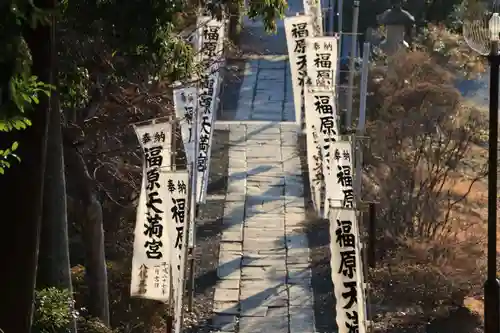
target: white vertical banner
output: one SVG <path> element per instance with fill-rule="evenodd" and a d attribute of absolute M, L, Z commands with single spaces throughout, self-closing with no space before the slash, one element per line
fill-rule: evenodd
<path fill-rule="evenodd" d="M 295 113 L 296 123 L 302 125 L 302 107 L 304 104 L 303 95 L 304 97 L 304 88 L 307 78 L 306 45 L 306 38 L 313 35 L 312 17 L 308 15 L 298 15 L 300 16 L 287 17 L 284 19 L 284 23 L 288 52 L 294 99 Z"/>
<path fill-rule="evenodd" d="M 330 144 L 331 170 L 332 175 L 328 184 L 327 197 L 329 200 L 330 209 L 335 208 L 354 208 L 355 204 L 354 197 L 355 193 L 354 188 L 353 174 L 354 168 L 353 160 L 354 156 L 353 151 L 353 145 L 351 141 L 338 141 Z"/>
<path fill-rule="evenodd" d="M 322 146 L 320 132 L 320 118 L 315 110 L 315 93 L 313 89 L 308 87 L 305 92 L 304 100 L 305 104 L 306 143 L 307 159 L 310 189 L 314 208 L 317 213 L 319 213 L 321 208 L 321 195 L 324 184 Z"/>
<path fill-rule="evenodd" d="M 171 273 L 171 265 L 170 260 L 171 256 L 170 239 L 167 225 L 169 220 L 168 212 L 166 211 L 168 191 L 165 170 L 171 167 L 171 151 L 172 125 L 168 123 L 161 123 L 157 124 L 134 125 L 134 129 L 144 152 L 143 173 L 140 196 L 137 211 L 136 224 L 134 234 L 134 241 L 131 280 L 131 296 L 156 300 L 166 302 L 170 299 Z"/>
<path fill-rule="evenodd" d="M 337 68 L 338 54 L 338 47 L 339 37 L 311 37 L 306 39 L 307 74 L 309 79 L 310 84 L 314 87 L 329 89 L 333 91 L 335 90 L 335 84 Z"/>
<path fill-rule="evenodd" d="M 185 151 L 187 163 L 191 164 L 194 160 L 195 149 L 194 151 L 195 140 L 193 130 L 193 121 L 196 121 L 195 117 L 197 104 L 197 88 L 193 87 L 185 87 L 181 88 L 173 89 L 173 100 L 176 117 L 179 121 L 182 139 Z"/>
<path fill-rule="evenodd" d="M 183 284 L 180 278 L 181 262 L 184 224 L 188 223 L 188 213 L 189 175 L 187 170 L 172 171 L 165 172 L 167 194 L 164 206 L 166 210 L 168 218 L 167 219 L 168 223 L 167 228 L 170 239 L 169 245 L 171 250 L 172 280 L 173 288 L 175 294 L 183 291 Z"/>
<path fill-rule="evenodd" d="M 336 320 L 339 333 L 348 333 L 353 332 L 366 333 L 366 303 L 364 290 L 363 269 L 363 264 L 361 256 L 361 245 L 357 217 L 357 212 L 353 209 L 336 208 L 331 210 L 330 219 L 330 227 L 331 275 L 336 301 Z"/>
<path fill-rule="evenodd" d="M 313 200 L 317 212 L 320 213 L 322 192 L 325 196 L 323 214 L 326 218 L 329 207 L 328 194 L 327 190 L 328 186 L 328 182 L 332 180 L 332 167 L 333 157 L 331 153 L 331 144 L 339 140 L 338 127 L 338 118 L 335 109 L 335 94 L 330 90 L 310 88 L 306 90 L 305 100 L 307 139 L 307 147 L 309 174 L 309 178 Z"/>
<path fill-rule="evenodd" d="M 199 126 L 198 154 L 196 164 L 196 168 L 198 173 L 197 186 L 197 202 L 205 203 L 206 199 L 206 195 L 209 178 L 209 169 L 211 153 L 211 147 L 213 135 L 213 128 L 217 110 L 220 80 L 219 75 L 219 70 L 223 62 L 223 52 L 225 33 L 225 22 L 217 20 L 207 16 L 198 17 L 198 35 L 200 51 L 199 52 L 199 58 L 204 67 L 205 72 L 202 76 L 199 87 L 198 94 Z"/>
<path fill-rule="evenodd" d="M 323 22 L 323 16 L 321 4 L 321 0 L 303 0 L 303 4 L 304 10 L 305 15 L 310 15 L 313 19 L 313 36 L 323 36 L 323 29 L 324 31 Z"/>
<path fill-rule="evenodd" d="M 327 218 L 329 210 L 329 197 L 328 188 L 331 181 L 331 165 L 330 148 L 329 144 L 338 140 L 338 128 L 339 118 L 336 109 L 335 90 L 335 86 L 337 59 L 338 37 L 308 37 L 306 41 L 307 74 L 309 83 L 314 91 L 314 115 L 310 116 L 319 117 L 319 122 L 317 125 L 317 130 L 322 150 L 322 162 L 324 185 L 325 183 L 321 197 L 325 199 L 323 203 L 323 217 Z"/>
<path fill-rule="evenodd" d="M 323 217 L 326 218 L 328 217 L 330 198 L 330 183 L 335 182 L 336 180 L 333 175 L 336 174 L 333 163 L 334 161 L 334 157 L 331 150 L 331 144 L 339 141 L 339 135 L 338 124 L 339 120 L 336 110 L 335 95 L 332 90 L 321 90 L 312 90 L 313 108 L 313 114 L 317 119 L 315 122 L 317 127 L 318 139 L 321 148 L 322 164 L 322 168 L 324 184 L 323 193 L 324 193 L 323 212 Z"/>

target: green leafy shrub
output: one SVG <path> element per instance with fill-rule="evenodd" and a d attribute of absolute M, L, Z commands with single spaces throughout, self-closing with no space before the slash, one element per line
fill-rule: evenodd
<path fill-rule="evenodd" d="M 67 290 L 62 290 L 52 287 L 51 288 L 43 289 L 39 291 L 35 291 L 35 304 L 34 323 L 33 327 L 35 331 L 42 333 L 50 333 L 67 331 L 72 319 L 76 317 L 78 314 L 74 309 L 74 302 L 71 293 Z"/>

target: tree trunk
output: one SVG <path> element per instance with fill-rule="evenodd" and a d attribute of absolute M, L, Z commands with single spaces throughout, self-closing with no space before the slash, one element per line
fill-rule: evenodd
<path fill-rule="evenodd" d="M 66 289 L 73 293 L 70 266 L 68 231 L 67 218 L 66 186 L 62 140 L 60 110 L 59 109 L 58 96 L 53 96 L 51 113 L 49 121 L 45 183 L 50 185 L 44 187 L 43 210 L 38 263 L 39 267 L 37 275 L 37 288 L 55 287 L 59 289 Z M 72 320 L 70 327 L 71 332 L 76 332 L 76 321 Z"/>
<path fill-rule="evenodd" d="M 65 145 L 65 153 L 67 168 L 76 179 L 78 192 L 75 198 L 80 200 L 82 209 L 82 224 L 83 240 L 85 248 L 85 276 L 89 291 L 88 307 L 90 315 L 100 319 L 106 326 L 110 325 L 109 304 L 107 272 L 105 257 L 103 224 L 102 207 L 98 199 L 94 189 L 94 182 L 89 173 L 84 160 L 82 156 L 75 147 L 70 147 Z"/>
<path fill-rule="evenodd" d="M 83 238 L 85 247 L 86 273 L 86 279 L 90 292 L 89 311 L 91 315 L 100 319 L 106 326 L 110 326 L 109 303 L 108 291 L 107 270 L 105 256 L 103 222 L 102 207 L 94 193 L 91 198 L 91 202 L 86 206 L 85 219 L 83 226 Z"/>
<path fill-rule="evenodd" d="M 13 163 L 12 168 L 6 170 L 5 175 L 0 175 L 0 187 L 2 195 L 0 202 L 2 229 L 0 233 L 0 254 L 2 266 L 2 274 L 0 274 L 0 294 L 4 305 L 0 314 L 0 329 L 5 332 L 27 333 L 31 332 L 35 281 L 36 277 L 39 235 L 42 212 L 45 161 L 49 104 L 48 98 L 42 94 L 39 98 L 40 102 L 28 116 L 33 124 L 25 130 L 0 134 L 0 149 L 6 149 L 15 141 L 19 142 L 19 147 L 17 153 L 22 159 L 21 163 Z M 38 76 L 39 80 L 47 83 L 51 83 L 51 45 L 53 45 L 49 25 L 37 24 L 35 30 L 27 28 L 24 34 L 33 59 L 32 74 Z M 40 8 L 53 8 L 55 3 L 51 0 L 34 1 L 36 6 Z"/>
<path fill-rule="evenodd" d="M 242 29 L 242 19 L 241 10 L 242 5 L 239 1 L 233 0 L 229 5 L 229 33 L 228 31 L 229 39 L 234 43 L 235 47 L 239 45 L 241 31 Z"/>

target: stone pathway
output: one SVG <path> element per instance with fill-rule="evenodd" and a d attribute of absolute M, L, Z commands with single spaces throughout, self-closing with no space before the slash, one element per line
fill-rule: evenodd
<path fill-rule="evenodd" d="M 300 161 L 296 151 L 297 129 L 295 124 L 272 123 L 266 124 L 220 124 L 229 130 L 229 178 L 224 210 L 223 227 L 219 256 L 218 281 L 215 291 L 213 329 L 223 332 L 255 333 L 259 332 L 294 333 L 314 333 L 313 294 L 311 284 L 311 275 L 307 237 L 302 231 L 301 225 L 305 216 L 305 211 Z"/>
<path fill-rule="evenodd" d="M 227 115 L 216 123 L 216 128 L 229 131 L 229 156 L 228 183 L 225 201 L 222 236 L 220 246 L 217 284 L 215 290 L 212 326 L 215 332 L 259 333 L 263 332 L 284 333 L 315 333 L 309 250 L 307 236 L 302 230 L 305 214 L 301 165 L 297 150 L 299 127 L 294 123 L 295 119 L 289 67 L 285 56 L 286 46 L 285 40 L 275 43 L 276 38 L 284 38 L 284 33 L 273 36 L 261 37 L 251 42 L 285 46 L 285 50 L 247 61 L 245 75 L 239 91 L 237 106 L 228 119 Z M 259 29 L 258 22 L 251 27 Z"/>
<path fill-rule="evenodd" d="M 247 70 L 242 83 L 238 100 L 238 107 L 235 116 L 233 120 L 239 121 L 246 120 L 271 121 L 295 121 L 292 86 L 290 76 L 290 69 L 287 61 L 282 59 L 284 57 L 272 57 L 268 60 L 266 59 L 250 60 L 247 64 Z"/>

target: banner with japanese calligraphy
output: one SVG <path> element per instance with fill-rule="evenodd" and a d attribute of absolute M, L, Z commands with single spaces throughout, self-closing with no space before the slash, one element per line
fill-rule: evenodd
<path fill-rule="evenodd" d="M 304 116 L 302 110 L 304 103 L 304 89 L 307 78 L 306 47 L 306 38 L 313 35 L 312 17 L 308 15 L 301 15 L 297 16 L 285 17 L 284 22 L 285 32 L 287 44 L 289 60 L 295 109 L 295 119 L 297 124 L 302 124 Z"/>
<path fill-rule="evenodd" d="M 188 223 L 188 210 L 189 174 L 187 170 L 180 170 L 178 171 L 170 171 L 165 173 L 167 193 L 165 203 L 165 207 L 168 214 L 167 225 L 166 231 L 168 232 L 171 252 L 172 281 L 174 293 L 177 293 L 183 290 L 183 285 L 180 277 L 181 261 L 183 241 L 183 232 L 185 223 Z"/>
<path fill-rule="evenodd" d="M 143 170 L 140 195 L 137 210 L 136 224 L 134 234 L 134 249 L 132 262 L 131 287 L 131 296 L 157 300 L 167 302 L 170 297 L 171 273 L 170 260 L 171 254 L 167 226 L 170 216 L 166 210 L 168 191 L 165 173 L 171 166 L 171 159 L 172 125 L 168 123 L 133 126 L 144 153 Z"/>
<path fill-rule="evenodd" d="M 200 122 L 199 127 L 198 154 L 196 164 L 196 169 L 198 173 L 197 184 L 197 202 L 205 203 L 206 199 L 206 194 L 209 177 L 209 170 L 214 123 L 218 106 L 218 100 L 220 83 L 219 70 L 223 62 L 223 55 L 225 32 L 225 22 L 214 19 L 206 16 L 198 17 L 199 56 L 200 62 L 205 67 L 205 72 L 200 80 L 198 94 L 198 109 L 200 114 L 199 119 Z"/>
<path fill-rule="evenodd" d="M 354 178 L 354 164 L 353 145 L 351 141 L 338 141 L 330 144 L 331 168 L 331 172 L 332 174 L 330 180 L 326 183 L 325 196 L 329 203 L 330 210 L 334 208 L 355 208 L 354 187 L 353 176 Z"/>
<path fill-rule="evenodd" d="M 190 164 L 194 162 L 194 158 L 195 150 L 194 152 L 195 139 L 193 133 L 193 123 L 196 112 L 197 102 L 197 89 L 194 87 L 185 87 L 181 88 L 173 89 L 173 100 L 177 120 L 178 118 L 181 129 L 181 133 L 185 151 L 187 163 Z"/>
<path fill-rule="evenodd" d="M 317 212 L 320 213 L 323 201 L 322 198 L 326 196 L 327 175 L 331 175 L 332 159 L 330 145 L 339 140 L 338 131 L 338 118 L 335 109 L 335 96 L 333 91 L 308 87 L 305 96 L 305 103 L 307 150 L 309 178 L 314 206 Z M 326 217 L 325 211 L 329 208 L 326 201 L 323 211 Z"/>
<path fill-rule="evenodd" d="M 320 127 L 319 117 L 315 111 L 315 101 L 313 89 L 308 87 L 304 97 L 305 107 L 306 142 L 306 144 L 308 171 L 311 197 L 315 211 L 319 214 L 321 207 L 321 194 L 324 186 L 323 163 L 323 151 L 319 133 Z"/>
<path fill-rule="evenodd" d="M 336 320 L 339 333 L 349 333 L 353 332 L 366 333 L 366 304 L 363 275 L 363 264 L 361 256 L 361 245 L 357 217 L 357 212 L 353 209 L 342 209 L 336 208 L 331 210 L 330 219 L 330 227 L 331 275 L 336 301 Z"/>
<path fill-rule="evenodd" d="M 338 55 L 338 37 L 308 37 L 306 41 L 307 74 L 309 79 L 309 83 L 314 87 L 322 88 L 334 91 L 335 87 L 336 74 Z"/>
<path fill-rule="evenodd" d="M 305 15 L 311 15 L 313 19 L 313 26 L 314 36 L 323 36 L 323 20 L 322 16 L 321 0 L 303 0 L 303 4 L 304 10 Z"/>

